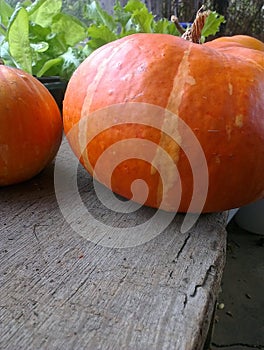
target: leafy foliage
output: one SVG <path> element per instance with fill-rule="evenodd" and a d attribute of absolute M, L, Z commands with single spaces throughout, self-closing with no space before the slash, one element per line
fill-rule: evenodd
<path fill-rule="evenodd" d="M 157 21 L 152 13 L 148 11 L 146 5 L 139 0 L 129 0 L 124 7 L 121 6 L 120 1 L 117 0 L 113 10 L 113 16 L 111 16 L 105 11 L 101 7 L 98 0 L 94 0 L 91 4 L 86 6 L 85 16 L 93 23 L 88 29 L 88 33 L 90 40 L 88 41 L 84 50 L 89 53 L 106 43 L 131 34 L 140 32 L 149 33 L 165 33 L 175 35 L 180 35 L 174 24 L 166 19 L 161 19 Z"/>
<path fill-rule="evenodd" d="M 220 15 L 214 11 L 212 13 L 211 11 L 208 17 L 202 30 L 201 37 L 201 41 L 202 43 L 205 42 L 206 37 L 210 36 L 211 35 L 215 35 L 219 30 L 221 24 L 225 22 L 224 16 Z"/>
<path fill-rule="evenodd" d="M 30 2 L 18 3 L 16 7 L 12 8 L 5 0 L 0 0 L 1 20 L 0 24 L 2 32 L 4 38 L 0 44 L 0 56 L 7 65 L 14 66 L 22 69 L 29 73 L 39 77 L 43 75 L 58 75 L 66 79 L 68 79 L 84 58 L 82 48 L 78 50 L 75 46 L 87 37 L 87 27 L 78 19 L 61 11 L 62 5 L 62 0 L 38 0 L 32 3 Z"/>
<path fill-rule="evenodd" d="M 141 0 L 129 0 L 125 6 L 121 6 L 120 1 L 116 0 L 112 16 L 101 7 L 99 0 L 88 0 L 82 9 L 82 21 L 76 17 L 63 11 L 63 0 L 37 0 L 33 2 L 26 0 L 17 4 L 15 8 L 11 6 L 4 0 L 0 0 L 0 35 L 4 36 L 0 44 L 0 56 L 6 64 L 20 68 L 39 77 L 43 75 L 59 75 L 67 80 L 83 60 L 96 49 L 105 44 L 131 34 L 140 32 L 149 33 L 162 33 L 174 35 L 180 35 L 174 23 L 164 18 L 157 20 Z M 203 40 L 216 32 L 223 21 L 223 17 L 213 12 L 206 23 L 203 33 Z"/>

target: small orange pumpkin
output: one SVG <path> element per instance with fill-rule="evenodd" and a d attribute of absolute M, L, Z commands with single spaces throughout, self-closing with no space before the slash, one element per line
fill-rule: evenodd
<path fill-rule="evenodd" d="M 118 194 L 149 206 L 170 211 L 188 211 L 194 195 L 194 177 L 201 180 L 208 175 L 208 184 L 195 191 L 195 205 L 191 207 L 191 212 L 199 212 L 202 203 L 203 212 L 220 211 L 241 206 L 262 197 L 264 193 L 264 60 L 263 44 L 255 39 L 246 37 L 219 39 L 203 45 L 191 43 L 181 38 L 164 34 L 135 34 L 105 45 L 89 56 L 79 67 L 71 78 L 66 91 L 63 110 L 64 127 L 71 147 L 86 169 L 100 181 Z M 146 202 L 142 191 L 132 194 L 131 185 L 137 179 L 144 179 L 149 189 Z M 160 147 L 169 155 L 176 167 L 168 167 L 161 158 Z M 112 146 L 118 143 L 120 163 L 112 169 L 116 151 L 110 152 Z M 149 144 L 145 142 L 134 143 L 135 139 L 151 142 L 148 161 L 144 155 Z M 106 151 L 111 155 L 95 170 L 96 166 Z M 180 206 L 174 195 L 181 192 Z M 167 172 L 165 178 L 159 174 L 158 168 Z M 189 137 L 193 137 L 198 143 L 189 142 Z M 197 144 L 201 146 L 202 154 L 197 151 Z M 203 155 L 206 161 L 206 173 L 204 168 Z M 128 140 L 132 142 L 119 142 Z M 107 178 L 111 175 L 111 181 Z"/>
<path fill-rule="evenodd" d="M 47 89 L 34 77 L 18 69 L 0 65 L 0 186 L 8 185 L 21 182 L 30 179 L 46 167 L 52 160 L 55 156 L 60 146 L 62 135 L 62 122 L 60 112 L 54 99 Z"/>
<path fill-rule="evenodd" d="M 264 68 L 264 43 L 257 39 L 249 36 L 243 35 L 237 35 L 229 37 L 221 37 L 214 40 L 208 42 L 204 44 L 205 46 L 216 49 L 223 54 L 227 54 L 235 56 L 238 60 L 240 56 L 240 58 L 245 60 L 253 60 Z"/>
<path fill-rule="evenodd" d="M 235 52 L 235 48 L 237 47 L 241 47 L 262 51 L 264 52 L 264 43 L 257 39 L 253 37 L 245 35 L 233 35 L 235 36 L 225 37 L 220 37 L 204 44 L 205 45 L 211 47 L 218 48 L 222 47 L 222 48 L 226 47 L 230 47 L 234 48 L 234 54 Z"/>

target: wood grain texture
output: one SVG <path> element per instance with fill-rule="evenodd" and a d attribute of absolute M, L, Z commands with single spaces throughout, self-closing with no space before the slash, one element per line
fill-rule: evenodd
<path fill-rule="evenodd" d="M 225 229 L 227 213 L 202 215 L 195 226 L 188 233 L 181 233 L 179 228 L 184 216 L 178 214 L 165 231 L 147 243 L 131 248 L 110 248 L 91 242 L 75 232 L 62 216 L 55 197 L 53 175 L 53 164 L 29 182 L 0 189 L 0 206 L 1 210 L 0 225 L 0 348 L 5 350 L 32 349 L 84 349 L 89 350 L 104 349 L 158 349 L 177 349 L 181 350 L 202 349 L 207 333 L 220 285 L 225 259 L 226 234 Z M 152 211 L 145 207 L 134 214 L 117 215 L 100 204 L 93 189 L 93 184 L 89 176 L 82 168 L 78 168 L 78 182 L 83 201 L 88 209 L 99 220 L 119 226 L 126 224 L 134 224 L 148 219 Z M 57 159 L 65 157 L 64 151 L 60 150 Z M 89 231 L 89 222 L 85 222 L 86 227 Z"/>

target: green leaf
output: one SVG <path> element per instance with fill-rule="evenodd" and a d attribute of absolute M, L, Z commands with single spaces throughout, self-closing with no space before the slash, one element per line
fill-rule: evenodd
<path fill-rule="evenodd" d="M 27 8 L 28 7 L 32 5 L 32 1 L 30 0 L 23 0 L 25 1 L 21 1 L 23 2 L 21 3 L 23 7 Z"/>
<path fill-rule="evenodd" d="M 39 77 L 45 75 L 56 75 L 61 77 L 65 79 L 65 80 L 69 80 L 71 76 L 73 73 L 84 59 L 83 51 L 78 49 L 79 48 L 69 48 L 64 54 L 55 59 L 50 60 L 44 63 L 43 66 L 36 74 Z"/>
<path fill-rule="evenodd" d="M 139 10 L 133 12 L 132 19 L 133 22 L 136 26 L 138 31 L 146 33 L 150 33 L 153 32 L 153 28 L 152 27 L 154 19 L 153 15 L 150 13 L 149 13 L 147 9 L 143 9 Z"/>
<path fill-rule="evenodd" d="M 38 43 L 39 42 L 43 41 L 47 41 L 47 39 L 51 33 L 51 29 L 49 28 L 45 28 L 35 23 L 30 22 L 29 30 L 29 34 L 30 42 Z"/>
<path fill-rule="evenodd" d="M 136 11 L 138 10 L 147 9 L 144 3 L 139 0 L 129 0 L 125 6 L 124 7 L 124 11 L 127 12 L 128 12 L 132 14 Z"/>
<path fill-rule="evenodd" d="M 14 8 L 9 5 L 5 0 L 0 0 L 0 23 L 5 27 L 9 26 L 8 25 L 9 20 L 12 15 L 13 11 L 14 13 Z"/>
<path fill-rule="evenodd" d="M 154 18 L 153 13 L 149 12 L 145 4 L 138 0 L 129 0 L 127 4 L 124 8 L 125 11 L 131 13 L 131 18 L 132 22 L 135 26 L 138 32 L 150 33 L 153 32 L 153 28 Z"/>
<path fill-rule="evenodd" d="M 205 22 L 205 24 L 202 30 L 201 37 L 201 42 L 203 43 L 207 37 L 211 35 L 215 35 L 219 30 L 220 29 L 220 25 L 225 22 L 224 16 L 218 14 L 218 13 L 214 11 L 210 13 Z"/>
<path fill-rule="evenodd" d="M 76 18 L 70 15 L 62 13 L 60 13 L 53 18 L 53 21 L 51 26 L 52 32 L 56 33 L 60 33 L 63 34 L 64 40 L 66 45 L 71 46 L 73 46 L 82 40 L 83 40 L 87 37 L 87 33 L 86 26 L 80 21 Z"/>
<path fill-rule="evenodd" d="M 27 11 L 22 7 L 18 7 L 13 14 L 10 20 L 9 27 L 8 25 L 7 39 L 9 46 L 9 50 L 18 68 L 20 68 L 31 74 L 32 74 L 32 66 L 31 51 L 29 39 L 29 20 Z"/>
<path fill-rule="evenodd" d="M 2 41 L 0 47 L 0 56 L 2 60 L 3 58 L 5 65 L 6 65 L 14 67 L 17 67 L 16 63 L 11 55 L 9 51 L 9 46 L 7 41 Z"/>
<path fill-rule="evenodd" d="M 155 22 L 153 30 L 154 33 L 158 33 L 169 34 L 177 36 L 181 35 L 180 34 L 177 30 L 175 24 L 171 22 L 166 19 L 160 19 L 159 21 Z"/>
<path fill-rule="evenodd" d="M 46 72 L 55 66 L 57 67 L 61 65 L 63 63 L 63 59 L 60 57 L 52 59 L 51 59 L 45 62 L 45 63 L 41 69 L 36 73 L 36 76 L 39 77 L 43 76 Z M 54 75 L 56 75 L 55 73 Z"/>
<path fill-rule="evenodd" d="M 93 24 L 99 25 L 103 25 L 109 28 L 110 31 L 114 31 L 116 28 L 116 24 L 112 16 L 110 15 L 105 11 L 104 11 L 97 0 L 96 0 L 86 6 L 86 14 L 87 18 L 93 22 Z"/>
<path fill-rule="evenodd" d="M 69 48 L 61 57 L 63 60 L 60 76 L 68 80 L 72 75 L 73 73 L 84 59 L 85 57 L 82 56 L 82 52 L 80 51 L 76 48 Z"/>
<path fill-rule="evenodd" d="M 123 6 L 121 6 L 120 1 L 116 1 L 116 3 L 114 7 L 114 16 L 113 16 L 115 21 L 118 25 L 119 26 L 120 24 L 121 30 L 121 36 L 125 31 L 125 29 L 129 20 L 131 19 L 131 13 L 125 11 Z"/>
<path fill-rule="evenodd" d="M 46 42 L 40 42 L 38 43 L 30 43 L 30 47 L 36 52 L 41 53 L 47 51 L 49 47 L 49 44 Z"/>
<path fill-rule="evenodd" d="M 53 33 L 47 37 L 47 41 L 49 44 L 49 53 L 50 57 L 56 57 L 62 54 L 67 51 L 68 47 L 68 46 L 65 42 L 65 38 L 63 33 Z"/>
<path fill-rule="evenodd" d="M 6 33 L 6 29 L 0 25 L 0 43 L 4 38 Z"/>
<path fill-rule="evenodd" d="M 98 25 L 100 26 L 95 25 L 91 25 L 88 29 L 88 35 L 90 38 L 88 45 L 90 48 L 94 50 L 105 44 L 115 40 L 119 37 L 114 33 L 106 26 L 104 25 Z"/>
<path fill-rule="evenodd" d="M 52 23 L 53 17 L 59 13 L 60 13 L 62 6 L 62 0 L 36 0 L 32 5 L 27 8 L 28 14 L 29 12 L 29 17 L 30 21 L 31 21 L 42 26 L 43 27 L 47 27 L 51 25 Z"/>
<path fill-rule="evenodd" d="M 83 50 L 82 50 L 85 57 L 87 57 L 95 50 L 91 48 L 88 44 L 88 42 L 83 48 Z"/>

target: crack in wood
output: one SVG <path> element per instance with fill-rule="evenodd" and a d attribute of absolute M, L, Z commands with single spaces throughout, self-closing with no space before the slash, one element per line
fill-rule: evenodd
<path fill-rule="evenodd" d="M 182 246 L 181 247 L 178 252 L 176 256 L 176 260 L 180 259 L 179 258 L 179 257 L 183 251 L 187 243 L 190 238 L 191 234 L 189 233 L 187 237 L 185 239 Z"/>
<path fill-rule="evenodd" d="M 86 277 L 78 286 L 71 294 L 68 298 L 63 301 L 63 303 L 61 303 L 61 307 L 62 306 L 68 303 L 79 291 L 85 284 L 89 279 L 91 274 L 96 270 L 96 267 L 94 267 Z M 58 286 L 52 293 L 52 295 L 56 294 L 57 290 L 59 290 L 60 286 Z"/>
<path fill-rule="evenodd" d="M 32 203 L 27 206 L 23 207 L 24 208 L 20 210 L 15 213 L 12 217 L 8 218 L 9 223 L 4 223 L 6 224 L 2 226 L 4 227 L 0 227 L 0 233 L 2 230 L 4 231 L 8 229 L 13 226 L 14 226 L 14 225 L 13 221 L 22 214 L 26 213 L 24 212 L 26 211 L 31 208 L 31 207 L 35 205 L 35 203 Z"/>
<path fill-rule="evenodd" d="M 35 237 L 39 244 L 40 240 L 39 239 L 36 231 L 37 227 L 47 227 L 50 225 L 44 224 L 34 224 L 33 229 L 33 233 Z"/>
<path fill-rule="evenodd" d="M 201 284 L 198 284 L 196 285 L 192 294 L 190 294 L 191 297 L 195 297 L 197 293 L 198 289 L 199 288 L 204 287 L 207 281 L 209 276 L 212 272 L 213 269 L 215 269 L 215 266 L 214 265 L 210 265 L 206 272 L 206 273 L 203 280 Z"/>
<path fill-rule="evenodd" d="M 183 308 L 184 310 L 186 306 L 188 301 L 188 297 L 186 293 L 184 293 L 184 300 L 183 304 Z"/>
<path fill-rule="evenodd" d="M 115 296 L 122 285 L 125 281 L 128 274 L 128 272 L 126 272 L 123 277 L 119 280 L 119 284 L 118 284 L 116 289 L 111 292 L 110 294 L 112 297 L 116 297 Z"/>

